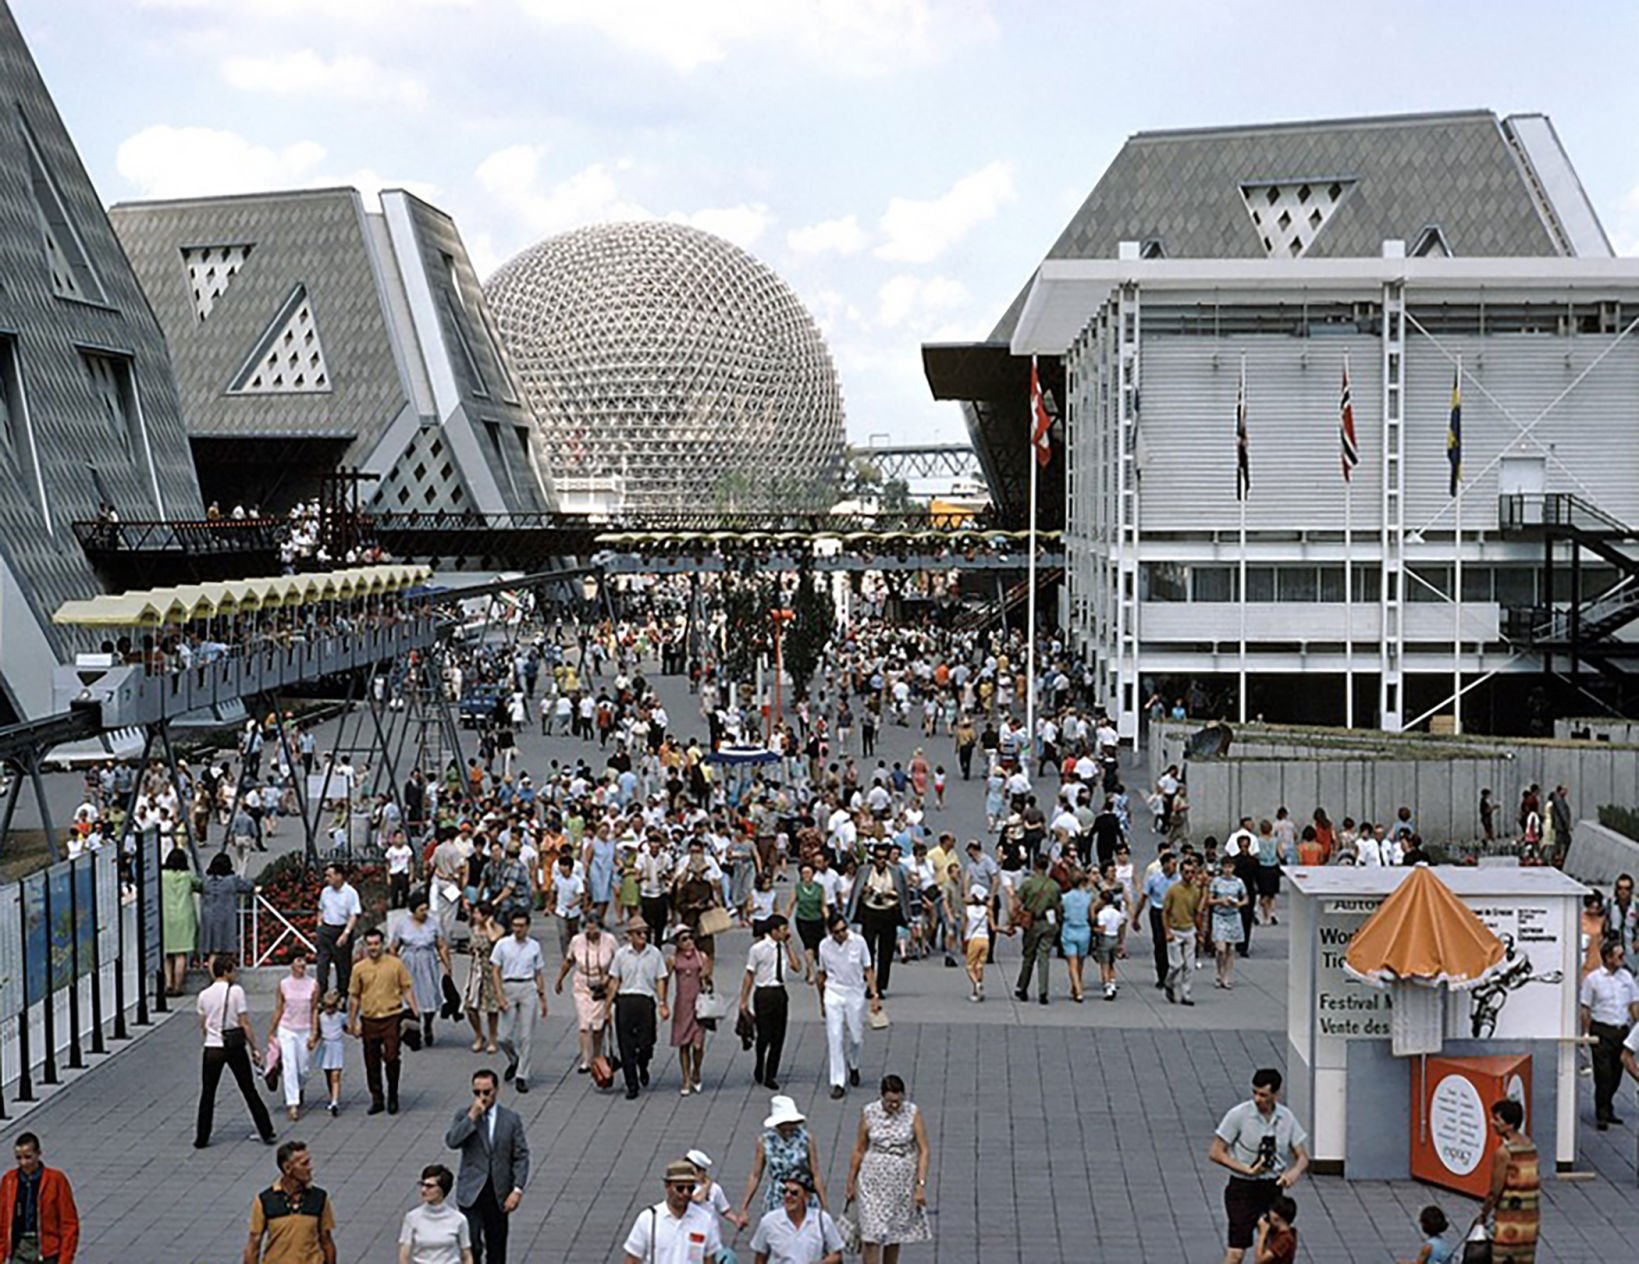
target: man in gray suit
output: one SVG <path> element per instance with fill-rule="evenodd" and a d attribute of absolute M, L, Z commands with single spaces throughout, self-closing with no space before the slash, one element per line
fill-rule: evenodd
<path fill-rule="evenodd" d="M 508 1233 L 508 1217 L 520 1203 L 529 1173 L 529 1150 L 519 1114 L 497 1103 L 498 1076 L 486 1067 L 472 1076 L 473 1102 L 466 1111 L 458 1113 L 444 1136 L 447 1147 L 461 1151 L 455 1201 L 468 1220 L 474 1260 L 487 1264 L 505 1264 Z"/>

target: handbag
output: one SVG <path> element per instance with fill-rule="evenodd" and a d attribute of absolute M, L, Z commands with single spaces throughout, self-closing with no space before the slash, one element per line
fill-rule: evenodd
<path fill-rule="evenodd" d="M 249 1047 L 247 1036 L 242 1026 L 237 1024 L 230 1028 L 226 1023 L 233 984 L 225 983 L 224 997 L 221 1020 L 221 1041 L 223 1050 L 230 1055 L 235 1052 L 246 1053 Z"/>
<path fill-rule="evenodd" d="M 1492 1264 L 1493 1255 L 1491 1238 L 1483 1222 L 1477 1220 L 1471 1228 L 1463 1245 L 1462 1264 Z"/>
<path fill-rule="evenodd" d="M 879 1008 L 874 1010 L 868 1010 L 866 1016 L 866 1024 L 870 1029 L 881 1030 L 890 1027 L 890 1018 L 885 1008 Z"/>
<path fill-rule="evenodd" d="M 735 1027 L 735 1033 L 741 1041 L 743 1051 L 751 1050 L 755 1041 L 756 1035 L 755 1019 L 749 1011 L 742 1009 L 737 1017 Z"/>
<path fill-rule="evenodd" d="M 263 1078 L 269 1091 L 277 1090 L 280 1080 L 281 1049 L 276 1034 L 270 1033 L 264 1060 Z"/>
<path fill-rule="evenodd" d="M 728 1017 L 731 1011 L 732 1003 L 728 996 L 709 990 L 703 990 L 696 995 L 694 1007 L 695 1017 L 700 1020 L 720 1020 Z"/>
<path fill-rule="evenodd" d="M 613 1066 L 608 1058 L 600 1053 L 591 1060 L 590 1067 L 590 1076 L 598 1089 L 608 1089 L 613 1083 L 615 1071 Z"/>
<path fill-rule="evenodd" d="M 834 1223 L 842 1243 L 842 1249 L 847 1255 L 859 1255 L 862 1250 L 862 1243 L 857 1218 L 847 1210 L 852 1204 L 851 1199 L 841 1214 L 834 1217 Z"/>
<path fill-rule="evenodd" d="M 733 927 L 733 920 L 728 910 L 719 906 L 712 906 L 701 913 L 698 923 L 698 934 L 703 937 L 714 936 L 728 932 Z"/>

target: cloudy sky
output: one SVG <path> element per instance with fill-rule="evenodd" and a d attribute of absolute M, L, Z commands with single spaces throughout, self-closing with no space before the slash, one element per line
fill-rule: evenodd
<path fill-rule="evenodd" d="M 965 438 L 957 409 L 929 401 L 917 350 L 922 341 L 983 337 L 1130 132 L 1146 129 L 1466 107 L 1550 113 L 1618 250 L 1639 253 L 1639 91 L 1630 61 L 1639 41 L 1639 4 L 1449 0 L 1346 5 L 1026 0 L 10 0 L 104 201 L 330 184 L 410 188 L 454 214 L 482 274 L 537 239 L 586 222 L 648 216 L 681 218 L 744 245 L 791 282 L 826 331 L 842 375 L 851 437 L 913 442 Z"/>

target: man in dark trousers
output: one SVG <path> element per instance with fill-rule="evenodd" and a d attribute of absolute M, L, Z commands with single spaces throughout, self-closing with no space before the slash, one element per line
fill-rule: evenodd
<path fill-rule="evenodd" d="M 487 1067 L 472 1075 L 472 1101 L 468 1109 L 458 1112 L 445 1134 L 446 1146 L 461 1152 L 455 1200 L 469 1223 L 473 1259 L 484 1264 L 504 1264 L 507 1252 L 508 1218 L 521 1201 L 529 1173 L 529 1151 L 521 1118 L 516 1112 L 497 1103 L 498 1076 Z"/>
<path fill-rule="evenodd" d="M 1162 918 L 1162 908 L 1166 891 L 1178 880 L 1176 856 L 1163 846 L 1159 856 L 1159 869 L 1146 874 L 1134 912 L 1134 918 L 1147 909 L 1153 947 L 1157 988 L 1164 987 L 1169 969 L 1164 924 Z"/>
<path fill-rule="evenodd" d="M 800 973 L 805 966 L 790 948 L 790 932 L 787 920 L 782 914 L 774 914 L 754 925 L 754 933 L 758 936 L 749 951 L 740 994 L 739 1010 L 753 1015 L 756 1029 L 754 1082 L 772 1091 L 778 1090 L 778 1074 L 788 1020 L 789 995 L 785 985 L 786 965 Z"/>

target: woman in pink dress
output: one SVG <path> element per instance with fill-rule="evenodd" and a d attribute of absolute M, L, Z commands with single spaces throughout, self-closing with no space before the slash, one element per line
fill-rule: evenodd
<path fill-rule="evenodd" d="M 920 807 L 926 800 L 930 770 L 922 749 L 918 747 L 909 763 L 907 769 L 914 793 L 916 806 Z"/>
<path fill-rule="evenodd" d="M 700 991 L 711 988 L 712 962 L 708 955 L 699 951 L 692 933 L 686 925 L 679 925 L 674 935 L 675 951 L 670 965 L 674 983 L 671 1044 L 678 1049 L 683 1077 L 682 1097 L 699 1092 L 705 1033 L 695 1013 L 695 1003 Z"/>

